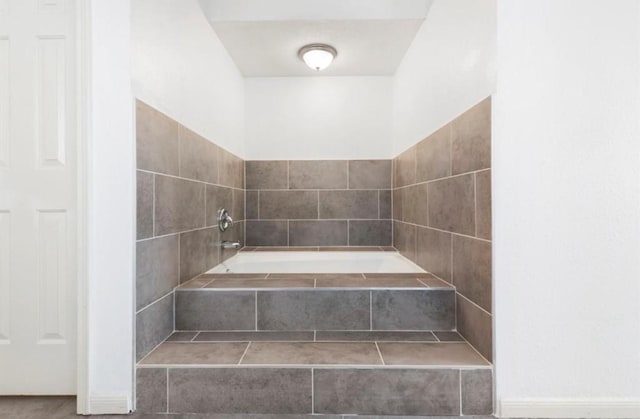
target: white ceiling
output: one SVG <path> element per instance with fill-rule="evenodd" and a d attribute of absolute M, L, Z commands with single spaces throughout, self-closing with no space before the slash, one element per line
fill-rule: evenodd
<path fill-rule="evenodd" d="M 404 55 L 425 18 L 432 0 L 200 0 L 203 9 L 216 33 L 243 75 L 247 77 L 327 76 L 384 76 L 394 74 Z M 330 68 L 318 73 L 308 68 L 297 56 L 298 48 L 311 43 L 324 43 L 334 46 L 339 53 Z"/>

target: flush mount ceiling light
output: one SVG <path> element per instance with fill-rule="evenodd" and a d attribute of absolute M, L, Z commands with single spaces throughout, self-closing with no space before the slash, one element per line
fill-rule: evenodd
<path fill-rule="evenodd" d="M 329 45 L 323 44 L 310 44 L 302 47 L 298 52 L 299 58 L 305 62 L 307 66 L 314 70 L 319 71 L 323 70 L 329 66 L 337 55 L 336 49 Z"/>

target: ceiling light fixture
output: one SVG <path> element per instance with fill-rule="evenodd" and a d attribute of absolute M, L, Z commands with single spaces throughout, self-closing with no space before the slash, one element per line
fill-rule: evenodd
<path fill-rule="evenodd" d="M 337 52 L 335 48 L 329 45 L 323 44 L 310 44 L 302 47 L 298 52 L 299 58 L 305 62 L 307 66 L 314 70 L 319 71 L 323 70 L 329 66 L 337 55 Z"/>

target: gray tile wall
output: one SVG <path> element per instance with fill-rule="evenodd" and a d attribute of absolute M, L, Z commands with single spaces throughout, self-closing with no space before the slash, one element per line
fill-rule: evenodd
<path fill-rule="evenodd" d="M 246 201 L 247 220 L 246 229 L 246 242 L 248 246 L 388 246 L 392 244 L 391 196 L 392 178 L 392 160 L 338 160 L 282 161 L 246 161 L 246 180 L 247 184 Z"/>
<path fill-rule="evenodd" d="M 235 254 L 235 250 L 222 251 L 218 245 L 221 240 L 242 240 L 244 236 L 245 193 L 244 186 L 244 161 L 144 103 L 136 101 L 137 166 L 136 321 L 136 356 L 138 361 L 170 334 L 174 329 L 174 287 L 200 274 Z M 216 225 L 217 209 L 227 207 L 236 223 L 230 231 L 221 234 Z"/>
<path fill-rule="evenodd" d="M 492 317 L 491 168 L 491 99 L 487 98 L 419 143 L 400 154 L 393 161 L 394 178 L 393 199 L 394 246 L 405 256 L 436 276 L 455 285 L 457 289 L 456 303 L 458 331 L 488 359 L 492 360 Z"/>

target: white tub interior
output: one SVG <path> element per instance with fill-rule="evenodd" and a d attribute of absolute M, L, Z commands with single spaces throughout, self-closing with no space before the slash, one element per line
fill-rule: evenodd
<path fill-rule="evenodd" d="M 408 273 L 425 271 L 412 262 L 395 252 L 352 252 L 348 251 L 334 252 L 307 252 L 287 251 L 273 252 L 266 251 L 262 252 L 241 252 L 207 272 L 209 273 L 223 273 L 227 272 L 236 273 Z"/>

